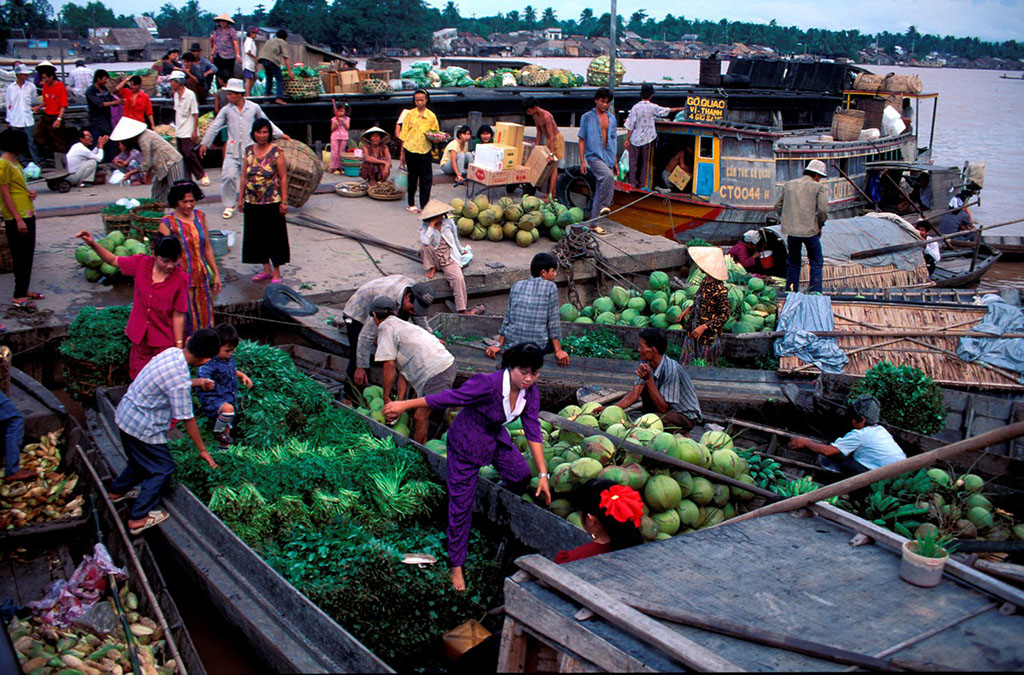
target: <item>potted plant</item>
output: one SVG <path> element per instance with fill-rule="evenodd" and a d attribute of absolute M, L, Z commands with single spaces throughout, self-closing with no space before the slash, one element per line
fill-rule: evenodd
<path fill-rule="evenodd" d="M 939 584 L 947 561 L 956 547 L 952 535 L 941 535 L 937 529 L 916 534 L 915 538 L 905 541 L 902 547 L 902 559 L 899 573 L 901 578 L 911 584 L 923 587 L 933 587 Z"/>

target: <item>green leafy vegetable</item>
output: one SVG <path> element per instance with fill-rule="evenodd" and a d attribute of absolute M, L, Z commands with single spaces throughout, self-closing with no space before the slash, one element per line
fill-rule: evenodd
<path fill-rule="evenodd" d="M 127 362 L 131 344 L 124 332 L 131 309 L 131 304 L 104 308 L 83 307 L 68 329 L 68 335 L 60 345 L 59 352 L 65 356 L 89 362 L 101 366 L 122 364 Z"/>
<path fill-rule="evenodd" d="M 875 395 L 881 405 L 881 418 L 898 427 L 925 434 L 932 434 L 944 428 L 946 412 L 940 387 L 933 379 L 927 376 L 919 369 L 905 365 L 897 366 L 888 361 L 882 361 L 866 372 L 864 378 L 855 383 L 849 394 L 850 401 L 863 394 Z"/>

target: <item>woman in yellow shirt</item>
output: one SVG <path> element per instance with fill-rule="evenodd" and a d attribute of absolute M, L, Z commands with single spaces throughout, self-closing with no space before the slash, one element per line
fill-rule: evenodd
<path fill-rule="evenodd" d="M 462 185 L 465 181 L 465 175 L 468 170 L 468 166 L 473 160 L 473 155 L 469 150 L 470 141 L 472 136 L 472 132 L 469 126 L 464 125 L 457 130 L 456 137 L 445 148 L 441 158 L 441 171 L 447 175 L 454 175 L 456 179 L 454 185 Z"/>
<path fill-rule="evenodd" d="M 415 90 L 413 97 L 415 108 L 406 111 L 402 124 L 400 138 L 403 143 L 403 152 L 408 173 L 407 210 L 413 213 L 419 213 L 429 200 L 432 184 L 432 161 L 431 157 L 432 143 L 425 134 L 439 132 L 438 121 L 434 113 L 426 108 L 430 96 L 426 90 Z M 419 208 L 415 207 L 415 196 L 418 185 L 420 191 Z"/>
<path fill-rule="evenodd" d="M 36 232 L 33 202 L 37 194 L 35 190 L 29 190 L 18 157 L 27 151 L 27 142 L 23 133 L 12 128 L 0 134 L 0 207 L 13 260 L 15 282 L 12 303 L 17 307 L 34 308 L 33 300 L 44 299 L 43 295 L 29 290 L 34 254 Z"/>

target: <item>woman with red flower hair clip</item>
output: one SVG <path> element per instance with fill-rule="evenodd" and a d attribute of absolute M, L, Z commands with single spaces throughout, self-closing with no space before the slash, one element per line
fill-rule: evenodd
<path fill-rule="evenodd" d="M 592 479 L 579 488 L 575 496 L 575 502 L 581 514 L 583 527 L 595 540 L 568 551 L 560 551 L 555 558 L 556 563 L 561 564 L 631 547 L 643 543 L 640 527 L 643 505 L 641 496 L 635 489 L 603 479 Z"/>

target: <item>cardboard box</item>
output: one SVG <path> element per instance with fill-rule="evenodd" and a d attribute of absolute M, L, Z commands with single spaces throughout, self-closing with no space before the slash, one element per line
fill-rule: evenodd
<path fill-rule="evenodd" d="M 669 176 L 669 181 L 681 191 L 684 191 L 686 186 L 691 180 L 692 176 L 684 170 L 681 166 L 677 166 L 671 173 Z"/>
<path fill-rule="evenodd" d="M 505 164 L 504 150 L 495 146 L 494 144 L 480 144 L 476 146 L 473 164 L 488 171 L 501 171 L 507 168 Z"/>
<path fill-rule="evenodd" d="M 515 184 L 525 183 L 529 182 L 530 171 L 527 167 L 519 165 L 520 166 L 515 166 L 509 169 L 510 174 L 510 178 L 509 182 Z"/>
<path fill-rule="evenodd" d="M 525 167 L 528 172 L 527 182 L 539 187 L 547 187 L 551 173 L 557 165 L 557 162 L 549 162 L 548 160 L 552 155 L 548 148 L 543 145 L 538 146 L 533 146 L 525 163 Z"/>
<path fill-rule="evenodd" d="M 342 85 L 360 81 L 360 75 L 358 69 L 350 69 L 348 70 L 343 70 L 336 73 L 338 79 L 338 83 Z"/>
<path fill-rule="evenodd" d="M 486 186 L 505 185 L 509 184 L 511 172 L 510 170 L 493 170 L 471 163 L 468 168 L 467 177 L 472 181 Z"/>
<path fill-rule="evenodd" d="M 494 143 L 493 146 L 503 152 L 504 168 L 509 168 L 513 166 L 522 165 L 522 145 L 518 146 L 514 146 L 498 143 Z"/>
<path fill-rule="evenodd" d="M 520 124 L 504 122 L 499 122 L 495 124 L 495 130 L 494 143 L 509 146 L 518 149 L 521 156 L 525 133 L 525 126 Z"/>

